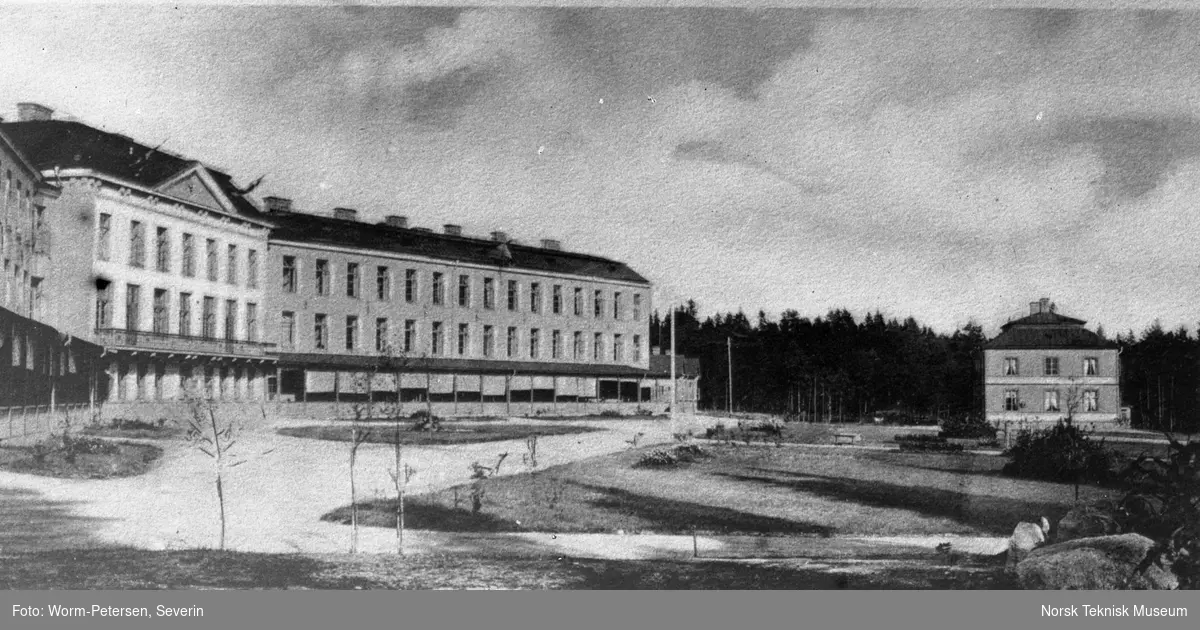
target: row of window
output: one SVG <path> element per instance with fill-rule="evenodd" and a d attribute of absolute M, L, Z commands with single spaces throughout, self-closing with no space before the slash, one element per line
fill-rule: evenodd
<path fill-rule="evenodd" d="M 179 396 L 195 393 L 205 398 L 220 398 L 230 400 L 251 400 L 260 398 L 260 384 L 255 381 L 265 374 L 253 367 L 230 366 L 182 366 L 179 376 Z M 110 387 L 110 395 L 115 400 L 165 400 L 166 369 L 163 363 L 148 364 L 144 363 L 131 364 L 120 362 L 112 376 L 116 379 Z"/>
<path fill-rule="evenodd" d="M 77 372 L 76 359 L 70 348 L 53 349 L 44 345 L 35 337 L 25 334 L 15 323 L 11 328 L 0 331 L 0 353 L 11 354 L 11 366 L 16 367 L 23 367 L 28 370 L 48 374 L 56 372 L 60 375 Z"/>
<path fill-rule="evenodd" d="M 139 268 L 146 268 L 147 246 L 147 224 L 134 220 L 130 222 L 128 266 Z M 168 228 L 158 226 L 155 230 L 154 257 L 154 270 L 164 273 L 172 273 L 172 251 L 173 241 Z M 197 276 L 197 265 L 199 240 L 194 234 L 183 232 L 180 239 L 181 257 L 181 275 L 189 278 Z M 207 280 L 220 283 L 220 248 L 216 239 L 206 238 L 204 242 L 204 269 Z M 100 213 L 98 224 L 99 233 L 97 254 L 98 260 L 109 261 L 112 255 L 111 236 L 113 219 L 110 214 Z M 240 254 L 237 244 L 227 244 L 225 248 L 224 282 L 234 285 L 239 284 Z M 258 287 L 258 250 L 248 248 L 245 255 L 246 286 L 253 289 Z"/>
<path fill-rule="evenodd" d="M 1068 401 L 1077 405 L 1077 409 L 1083 412 L 1093 412 L 1098 411 L 1098 390 L 1085 390 L 1080 393 L 1080 398 L 1076 401 Z M 1043 402 L 1043 411 L 1050 412 L 1061 412 L 1059 390 L 1049 389 L 1044 391 Z M 1019 411 L 1024 408 L 1024 404 L 1020 399 L 1018 390 L 1005 390 L 1004 395 L 1004 411 Z"/>
<path fill-rule="evenodd" d="M 191 292 L 180 292 L 176 294 L 178 306 L 175 327 L 171 325 L 171 310 L 172 293 L 166 289 L 154 288 L 152 298 L 151 327 L 149 332 L 187 336 L 197 336 L 214 339 L 222 337 L 217 329 L 219 300 L 212 296 L 202 296 L 199 300 L 199 330 L 193 330 L 193 315 L 198 302 Z M 125 331 L 142 331 L 142 286 L 128 283 L 125 294 Z M 97 290 L 96 307 L 96 328 L 110 328 L 114 326 L 113 315 L 112 283 Z M 224 300 L 223 338 L 227 340 L 238 340 L 239 303 L 236 299 Z M 245 334 L 239 338 L 249 341 L 258 341 L 258 304 L 249 301 L 245 306 Z"/>
<path fill-rule="evenodd" d="M 563 359 L 568 357 L 566 342 L 570 342 L 570 359 L 583 360 L 588 358 L 587 338 L 583 332 L 575 331 L 568 340 L 560 329 L 549 331 L 548 338 L 543 341 L 543 331 L 537 327 L 529 329 L 522 346 L 521 330 L 516 327 L 509 327 L 504 331 L 503 346 L 498 355 L 497 348 L 497 326 L 483 325 L 480 352 L 482 357 L 539 358 Z M 433 322 L 429 324 L 428 353 L 434 356 L 475 356 L 475 348 L 472 344 L 472 325 L 467 323 L 458 324 L 457 337 L 447 342 L 448 326 L 443 322 Z M 400 351 L 406 353 L 417 352 L 422 345 L 416 320 L 405 320 L 397 344 L 393 340 L 389 318 L 376 318 L 374 329 L 374 349 L 378 352 Z M 344 348 L 349 351 L 363 350 L 361 336 L 362 323 L 359 316 L 349 315 L 344 318 Z M 330 317 L 326 314 L 316 313 L 313 318 L 313 344 L 316 349 L 325 350 L 330 348 Z M 281 316 L 281 339 L 285 347 L 295 347 L 297 329 L 295 312 L 285 310 Z M 593 333 L 590 359 L 596 361 L 603 361 L 609 356 L 606 352 L 606 334 Z M 611 335 L 611 360 L 618 363 L 625 360 L 625 336 L 619 333 Z M 642 335 L 632 335 L 632 359 L 636 362 L 642 359 Z M 548 355 L 544 355 L 543 343 L 548 343 Z"/>
<path fill-rule="evenodd" d="M 1043 361 L 1043 370 L 1042 374 L 1046 376 L 1058 376 L 1060 373 L 1060 365 L 1058 357 L 1045 357 Z M 1020 367 L 1018 358 L 1005 358 L 1004 363 L 1003 376 L 1016 376 L 1020 375 Z M 1094 376 L 1098 375 L 1098 358 L 1084 358 L 1082 361 L 1082 374 L 1085 376 Z"/>
<path fill-rule="evenodd" d="M 549 295 L 545 295 L 543 283 L 530 281 L 526 289 L 526 301 L 522 303 L 521 284 L 519 280 L 509 280 L 504 285 L 506 310 L 542 313 L 548 307 L 551 314 L 563 314 L 568 307 L 564 286 L 556 283 L 549 288 Z M 328 296 L 334 292 L 334 268 L 328 260 L 318 258 L 314 263 L 314 290 L 317 295 Z M 343 289 L 346 297 L 363 298 L 362 281 L 363 270 L 359 263 L 350 262 L 345 265 Z M 475 279 L 466 274 L 459 274 L 456 281 L 455 303 L 460 307 L 469 308 L 475 305 L 476 295 Z M 299 268 L 296 256 L 282 256 L 282 288 L 285 293 L 296 293 L 299 289 Z M 392 297 L 392 270 L 386 266 L 376 266 L 374 276 L 375 300 L 390 301 Z M 442 272 L 431 272 L 429 300 L 435 305 L 447 305 L 447 275 Z M 404 269 L 404 302 L 416 303 L 422 293 L 417 269 Z M 486 309 L 496 309 L 498 285 L 495 278 L 485 276 L 482 280 L 482 306 Z M 592 315 L 600 319 L 608 312 L 604 290 L 595 290 L 591 296 Z M 585 311 L 583 287 L 573 287 L 571 309 L 576 316 L 583 316 Z M 613 319 L 623 319 L 625 305 L 623 292 L 616 291 L 612 294 L 611 311 Z M 642 294 L 632 294 L 632 318 L 639 321 L 642 316 Z"/>

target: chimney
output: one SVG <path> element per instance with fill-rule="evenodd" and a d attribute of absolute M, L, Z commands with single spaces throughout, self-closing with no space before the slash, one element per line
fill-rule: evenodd
<path fill-rule="evenodd" d="M 54 110 L 50 108 L 37 103 L 27 102 L 17 103 L 18 113 L 18 122 L 41 121 L 50 121 Z"/>
<path fill-rule="evenodd" d="M 292 210 L 291 206 L 292 200 L 290 199 L 272 196 L 268 196 L 263 198 L 264 205 L 267 212 L 291 212 Z"/>
<path fill-rule="evenodd" d="M 389 215 L 385 217 L 384 224 L 391 227 L 404 228 L 408 228 L 407 219 L 405 216 L 395 215 Z"/>
<path fill-rule="evenodd" d="M 333 209 L 334 218 L 342 220 L 353 221 L 357 221 L 357 211 L 353 209 L 341 207 L 337 207 Z"/>
<path fill-rule="evenodd" d="M 444 224 L 444 233 L 447 235 L 458 236 L 462 236 L 462 228 L 460 225 L 452 224 Z"/>
<path fill-rule="evenodd" d="M 1029 303 L 1030 307 L 1030 315 L 1037 315 L 1040 311 L 1040 302 L 1035 301 Z"/>
<path fill-rule="evenodd" d="M 493 231 L 491 234 L 492 240 L 498 242 L 504 242 L 508 240 L 508 236 L 506 232 L 502 231 Z"/>
<path fill-rule="evenodd" d="M 562 250 L 561 242 L 557 240 L 553 239 L 541 239 L 541 245 L 543 249 L 554 250 Z"/>
<path fill-rule="evenodd" d="M 1040 311 L 1043 313 L 1051 313 L 1050 302 L 1050 298 L 1046 297 L 1040 298 Z"/>

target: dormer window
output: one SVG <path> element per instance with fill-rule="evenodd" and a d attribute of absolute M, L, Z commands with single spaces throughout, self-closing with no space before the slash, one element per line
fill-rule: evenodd
<path fill-rule="evenodd" d="M 1011 358 L 1005 358 L 1003 373 L 1004 376 L 1015 376 L 1019 375 L 1019 362 L 1017 358 Z"/>

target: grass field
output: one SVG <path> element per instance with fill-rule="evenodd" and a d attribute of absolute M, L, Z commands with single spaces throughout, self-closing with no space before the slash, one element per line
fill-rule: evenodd
<path fill-rule="evenodd" d="M 206 588 L 261 589 L 665 589 L 677 590 L 814 589 L 994 589 L 1013 588 L 994 563 L 918 566 L 890 562 L 868 567 L 858 563 L 835 563 L 816 566 L 795 562 L 740 563 L 712 561 L 625 561 L 563 558 L 469 557 L 445 555 L 398 556 L 333 554 L 317 555 L 276 555 L 207 550 L 156 551 L 122 548 L 99 548 L 12 554 L 0 552 L 0 588 L 27 590 L 64 589 L 183 589 Z"/>
<path fill-rule="evenodd" d="M 596 428 L 574 426 L 511 425 L 455 426 L 444 424 L 440 430 L 434 431 L 409 430 L 409 425 L 403 425 L 400 435 L 402 445 L 451 445 L 524 439 L 532 435 L 545 436 L 578 434 L 601 430 Z M 279 434 L 295 437 L 336 441 L 351 441 L 351 426 L 313 425 L 278 429 Z M 366 441 L 372 443 L 394 443 L 396 433 L 391 425 L 375 425 L 364 427 L 371 432 Z"/>
<path fill-rule="evenodd" d="M 712 456 L 665 470 L 633 466 L 648 448 L 595 458 L 534 472 L 482 481 L 485 495 L 480 513 L 470 512 L 470 484 L 408 499 L 405 514 L 412 528 L 451 531 L 509 531 L 666 533 L 687 534 L 694 526 L 701 534 L 817 535 L 957 535 L 1008 536 L 1017 522 L 1044 516 L 1056 521 L 1074 504 L 1072 485 L 1016 479 L 1000 475 L 1005 458 L 984 455 L 883 452 L 858 449 L 717 445 L 705 445 Z M 360 506 L 360 517 L 367 525 L 394 526 L 394 501 L 382 501 Z M 1082 500 L 1110 496 L 1113 491 L 1087 486 L 1080 489 Z M 332 521 L 346 521 L 346 507 L 325 516 Z"/>
<path fill-rule="evenodd" d="M 65 449 L 55 440 L 48 440 L 37 446 L 0 447 L 0 469 L 14 472 L 61 478 L 98 479 L 139 475 L 145 472 L 162 454 L 162 449 L 149 445 L 97 440 L 93 438 L 77 438 L 72 449 Z"/>

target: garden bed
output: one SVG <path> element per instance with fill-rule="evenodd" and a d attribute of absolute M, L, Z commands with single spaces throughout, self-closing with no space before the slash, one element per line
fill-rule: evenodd
<path fill-rule="evenodd" d="M 441 425 L 438 430 L 411 430 L 411 424 L 405 423 L 399 433 L 402 444 L 422 446 L 468 444 L 515 440 L 521 440 L 535 435 L 544 437 L 549 436 L 579 434 L 603 430 L 595 428 L 575 426 L 508 425 L 456 426 L 449 423 Z M 279 434 L 294 437 L 347 442 L 352 439 L 351 427 L 347 425 L 315 425 L 313 426 L 289 427 L 278 429 Z M 396 433 L 392 425 L 370 425 L 361 428 L 370 432 L 364 442 L 390 444 L 395 443 Z"/>
<path fill-rule="evenodd" d="M 0 470 L 58 478 L 87 479 L 103 479 L 136 476 L 145 473 L 162 455 L 162 449 L 152 445 L 129 443 L 93 438 L 75 438 L 65 445 L 58 438 L 30 446 L 15 447 L 11 446 L 0 447 Z"/>
<path fill-rule="evenodd" d="M 156 422 L 148 422 L 133 420 L 114 419 L 107 424 L 95 424 L 86 427 L 81 431 L 84 435 L 115 438 L 150 439 L 170 439 L 182 436 L 184 433 L 182 429 L 176 422 L 165 419 L 161 419 Z"/>

